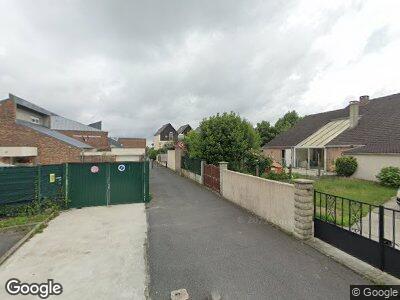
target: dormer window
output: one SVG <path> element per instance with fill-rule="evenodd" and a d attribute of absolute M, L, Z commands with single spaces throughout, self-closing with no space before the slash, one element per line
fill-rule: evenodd
<path fill-rule="evenodd" d="M 39 124 L 39 118 L 32 116 L 31 117 L 31 122 L 37 124 Z"/>

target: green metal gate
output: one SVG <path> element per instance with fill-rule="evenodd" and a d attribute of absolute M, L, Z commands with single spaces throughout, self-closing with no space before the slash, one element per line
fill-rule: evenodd
<path fill-rule="evenodd" d="M 149 193 L 148 189 L 149 183 L 149 167 L 147 162 L 122 162 L 118 163 L 80 163 L 68 164 L 67 170 L 68 174 L 68 189 L 67 197 L 70 201 L 70 207 L 80 207 L 132 203 L 148 202 L 149 198 Z"/>

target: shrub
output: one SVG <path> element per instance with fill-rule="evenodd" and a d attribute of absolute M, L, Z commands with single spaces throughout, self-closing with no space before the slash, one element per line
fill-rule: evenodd
<path fill-rule="evenodd" d="M 291 178 L 290 174 L 284 172 L 280 173 L 270 172 L 268 173 L 263 175 L 262 177 L 266 179 L 278 181 L 287 181 L 291 180 Z"/>
<path fill-rule="evenodd" d="M 356 158 L 355 158 L 351 156 L 342 156 L 344 157 L 340 157 L 335 160 L 335 165 L 336 173 L 340 176 L 344 176 L 348 177 L 352 175 L 356 171 L 358 164 Z"/>
<path fill-rule="evenodd" d="M 382 185 L 387 186 L 394 187 L 398 188 L 400 185 L 400 168 L 396 167 L 385 167 L 381 169 L 380 173 L 376 176 Z"/>
<path fill-rule="evenodd" d="M 42 199 L 42 201 L 35 200 L 29 203 L 23 204 L 8 204 L 0 205 L 0 218 L 22 216 L 31 216 L 45 212 L 51 212 L 60 210 L 66 208 L 68 203 L 63 199 L 51 200 L 53 199 Z"/>

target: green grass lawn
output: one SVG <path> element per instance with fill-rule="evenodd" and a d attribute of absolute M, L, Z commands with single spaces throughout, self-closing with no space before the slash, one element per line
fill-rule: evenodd
<path fill-rule="evenodd" d="M 389 200 L 396 195 L 397 189 L 383 186 L 375 182 L 356 179 L 339 177 L 332 177 L 324 177 L 315 180 L 315 190 L 325 193 L 343 197 L 371 204 L 378 205 L 382 204 Z"/>
<path fill-rule="evenodd" d="M 1 229 L 18 225 L 22 225 L 34 223 L 38 223 L 43 221 L 50 216 L 51 213 L 41 213 L 43 214 L 39 214 L 32 216 L 20 216 L 1 219 L 0 220 L 0 229 Z"/>
<path fill-rule="evenodd" d="M 361 216 L 365 216 L 373 209 L 389 200 L 396 195 L 397 189 L 383 186 L 375 182 L 356 179 L 337 177 L 323 177 L 315 180 L 314 186 L 316 191 L 336 196 L 340 196 L 337 198 L 330 198 L 326 201 L 326 196 L 322 195 L 321 200 L 319 194 L 317 192 L 316 203 L 316 216 L 334 222 L 335 218 L 338 225 L 349 226 L 350 223 L 354 224 Z M 359 201 L 358 202 L 346 200 L 349 199 Z M 343 200 L 340 197 L 348 198 Z M 367 204 L 375 205 L 374 207 Z M 360 202 L 365 203 L 365 204 L 358 203 Z M 329 213 L 325 214 L 327 210 Z"/>

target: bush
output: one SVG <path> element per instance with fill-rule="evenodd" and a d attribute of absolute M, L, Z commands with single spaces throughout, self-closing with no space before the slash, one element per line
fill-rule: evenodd
<path fill-rule="evenodd" d="M 22 216 L 33 216 L 41 213 L 57 211 L 63 209 L 67 207 L 67 202 L 63 199 L 56 200 L 48 199 L 44 199 L 41 201 L 35 200 L 29 203 L 25 204 L 8 204 L 0 205 L 0 218 Z"/>
<path fill-rule="evenodd" d="M 400 185 L 400 168 L 396 167 L 385 167 L 381 169 L 380 173 L 376 176 L 382 185 L 387 186 L 394 187 L 398 188 Z"/>
<path fill-rule="evenodd" d="M 354 174 L 358 166 L 358 164 L 356 158 L 349 156 L 342 156 L 344 157 L 340 157 L 335 160 L 335 165 L 336 173 L 340 176 L 344 176 L 348 177 Z"/>
<path fill-rule="evenodd" d="M 259 171 L 259 175 L 261 176 L 264 174 L 265 170 L 270 168 L 272 164 L 272 160 L 268 157 L 264 156 L 261 151 L 252 149 L 246 152 L 243 161 L 243 167 L 238 171 L 245 173 L 256 175 L 256 169 L 258 165 Z"/>
<path fill-rule="evenodd" d="M 289 173 L 282 172 L 282 173 L 269 172 L 269 173 L 263 175 L 262 177 L 266 179 L 278 181 L 290 181 L 292 179 Z"/>

